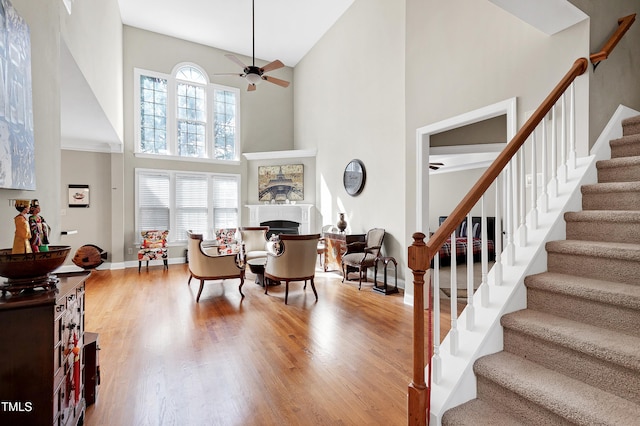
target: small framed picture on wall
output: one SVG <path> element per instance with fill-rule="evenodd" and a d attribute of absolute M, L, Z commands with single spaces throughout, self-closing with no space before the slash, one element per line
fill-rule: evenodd
<path fill-rule="evenodd" d="M 68 206 L 72 207 L 89 208 L 89 185 L 77 185 L 69 184 L 68 187 Z"/>

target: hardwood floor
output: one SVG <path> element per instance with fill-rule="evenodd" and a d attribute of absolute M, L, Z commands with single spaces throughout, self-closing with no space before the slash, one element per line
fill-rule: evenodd
<path fill-rule="evenodd" d="M 371 282 L 358 291 L 356 282 L 341 284 L 339 274 L 318 272 L 315 283 L 320 299 L 316 302 L 310 287 L 303 291 L 303 283 L 290 283 L 288 306 L 284 304 L 284 285 L 271 287 L 267 296 L 254 281 L 254 275 L 248 272 L 243 289 L 246 298 L 239 297 L 238 280 L 206 282 L 199 304 L 194 301 L 200 283 L 193 279 L 189 287 L 187 265 L 171 265 L 168 271 L 159 266 L 137 272 L 137 268 L 113 271 L 94 271 L 86 284 L 86 330 L 99 333 L 101 381 L 96 403 L 87 408 L 87 425 L 375 425 L 404 425 L 407 420 L 407 387 L 410 381 L 412 353 L 412 307 L 403 304 L 403 294 L 382 295 L 371 291 Z M 444 328 L 450 322 L 443 317 Z"/>

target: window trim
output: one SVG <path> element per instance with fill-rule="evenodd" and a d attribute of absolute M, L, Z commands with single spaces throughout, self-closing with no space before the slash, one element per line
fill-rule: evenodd
<path fill-rule="evenodd" d="M 214 231 L 213 215 L 214 211 L 213 205 L 214 200 L 213 195 L 213 178 L 216 176 L 231 177 L 235 177 L 238 185 L 237 192 L 237 222 L 239 228 L 242 221 L 242 213 L 241 198 L 242 178 L 241 174 L 237 173 L 199 172 L 184 170 L 170 170 L 142 168 L 135 168 L 134 209 L 134 231 L 135 233 L 134 244 L 138 244 L 141 242 L 139 216 L 139 178 L 141 174 L 163 174 L 169 176 L 169 234 L 168 242 L 170 246 L 179 246 L 186 245 L 187 239 L 182 240 L 176 239 L 177 234 L 170 232 L 177 229 L 176 218 L 177 209 L 176 204 L 176 175 L 192 175 L 205 176 L 207 180 L 207 221 L 207 233 L 212 233 L 209 235 L 205 234 L 205 238 L 212 239 Z"/>
<path fill-rule="evenodd" d="M 171 74 L 167 74 L 134 67 L 133 71 L 134 77 L 133 103 L 134 109 L 134 156 L 140 158 L 166 159 L 171 160 L 231 165 L 240 165 L 242 152 L 241 139 L 241 102 L 240 89 L 233 87 L 210 82 L 208 75 L 199 65 L 189 62 L 182 62 L 173 67 Z M 176 89 L 178 81 L 184 81 L 176 77 L 178 70 L 186 66 L 191 66 L 201 71 L 206 80 L 205 89 L 207 109 L 206 144 L 205 150 L 207 154 L 207 158 L 181 156 L 177 155 L 177 96 Z M 140 76 L 147 76 L 167 80 L 167 121 L 166 125 L 167 137 L 167 147 L 171 154 L 164 154 L 144 153 L 140 151 L 141 141 L 140 130 L 141 126 L 140 89 Z M 214 153 L 214 134 L 213 130 L 215 122 L 214 94 L 215 90 L 221 90 L 233 92 L 236 100 L 235 135 L 236 158 L 228 160 L 213 158 L 209 157 Z"/>

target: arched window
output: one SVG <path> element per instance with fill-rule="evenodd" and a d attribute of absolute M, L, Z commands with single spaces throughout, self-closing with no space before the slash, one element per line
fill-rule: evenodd
<path fill-rule="evenodd" d="M 239 160 L 239 89 L 209 83 L 205 72 L 198 65 L 186 63 L 177 65 L 172 74 L 168 75 L 145 70 L 135 69 L 136 89 L 139 95 L 137 130 L 137 153 L 169 156 L 173 156 L 181 159 L 192 158 L 220 160 Z"/>

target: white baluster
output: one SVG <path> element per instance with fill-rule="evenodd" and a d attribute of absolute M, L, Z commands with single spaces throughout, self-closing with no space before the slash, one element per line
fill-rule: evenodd
<path fill-rule="evenodd" d="M 440 384 L 442 373 L 440 351 L 440 281 L 439 270 L 440 256 L 438 251 L 434 258 L 433 280 L 434 284 L 433 305 L 433 349 L 434 349 L 432 361 L 432 372 L 433 376 L 432 379 L 435 384 Z"/>
<path fill-rule="evenodd" d="M 572 82 L 569 88 L 569 155 L 568 159 L 571 170 L 576 170 L 576 138 L 575 134 L 576 130 L 575 115 L 575 82 Z"/>
<path fill-rule="evenodd" d="M 552 108 L 551 133 L 551 170 L 550 193 L 551 197 L 556 198 L 558 195 L 558 183 L 557 172 L 558 168 L 557 159 L 557 133 L 556 110 L 556 103 Z"/>
<path fill-rule="evenodd" d="M 514 232 L 514 199 L 513 194 L 513 160 L 508 163 L 506 170 L 507 174 L 505 178 L 506 193 L 505 202 L 506 230 L 507 244 L 505 248 L 506 264 L 509 266 L 513 266 L 515 258 L 515 250 L 513 238 Z"/>
<path fill-rule="evenodd" d="M 519 247 L 526 247 L 527 243 L 527 235 L 526 212 L 526 186 L 525 177 L 526 171 L 524 153 L 524 144 L 523 147 L 518 151 L 517 156 L 519 160 L 519 168 L 518 172 L 519 180 L 519 199 L 520 205 L 518 210 L 520 222 L 519 231 Z"/>
<path fill-rule="evenodd" d="M 548 194 L 547 189 L 548 175 L 547 152 L 547 126 L 545 121 L 543 120 L 541 128 L 542 132 L 542 137 L 541 156 L 542 160 L 541 164 L 542 172 L 542 180 L 541 193 L 539 199 L 539 206 L 542 213 L 548 213 Z"/>
<path fill-rule="evenodd" d="M 567 164 L 566 155 L 567 137 L 566 133 L 567 121 L 565 94 L 563 92 L 560 102 L 562 109 L 561 133 L 560 136 L 560 157 L 559 176 L 563 183 L 567 183 Z"/>
<path fill-rule="evenodd" d="M 483 194 L 481 198 L 481 222 L 480 226 L 481 230 L 481 257 L 482 277 L 480 286 L 481 296 L 481 306 L 485 308 L 489 307 L 489 292 L 490 290 L 488 284 L 488 243 L 487 224 L 485 204 L 485 195 Z"/>
<path fill-rule="evenodd" d="M 455 230 L 451 235 L 451 251 L 450 290 L 451 295 L 450 298 L 451 322 L 451 328 L 449 333 L 450 337 L 450 351 L 452 355 L 457 355 L 459 344 L 458 340 L 457 317 L 457 261 L 456 257 L 457 252 Z"/>
<path fill-rule="evenodd" d="M 467 214 L 467 247 L 466 251 L 467 271 L 467 304 L 466 308 L 467 312 L 466 330 L 471 331 L 475 328 L 475 311 L 473 303 L 474 281 L 474 275 L 473 270 L 474 266 L 473 251 L 473 225 L 471 212 Z"/>
<path fill-rule="evenodd" d="M 503 207 L 502 198 L 504 187 L 502 183 L 502 177 L 506 171 L 505 169 L 496 179 L 495 186 L 495 222 L 494 226 L 495 230 L 494 241 L 494 250 L 495 256 L 494 273 L 495 271 L 494 280 L 494 284 L 498 286 L 502 284 L 502 258 L 501 254 L 502 250 L 502 240 L 503 236 L 502 231 L 502 211 Z"/>
<path fill-rule="evenodd" d="M 536 130 L 535 128 L 531 135 L 531 174 L 532 178 L 531 185 L 531 200 L 530 223 L 530 228 L 533 230 L 537 229 L 538 225 L 537 196 L 537 152 L 536 147 L 537 143 L 536 136 Z"/>

